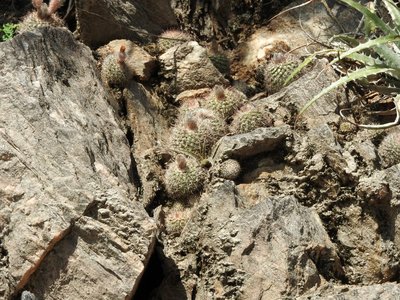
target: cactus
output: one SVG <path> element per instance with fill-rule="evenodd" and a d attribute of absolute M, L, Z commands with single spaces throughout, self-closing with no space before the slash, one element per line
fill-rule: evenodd
<path fill-rule="evenodd" d="M 273 64 L 269 66 L 265 69 L 264 77 L 266 88 L 270 93 L 275 93 L 282 89 L 286 80 L 290 75 L 294 71 L 299 64 L 296 62 L 287 62 L 289 63 Z"/>
<path fill-rule="evenodd" d="M 249 132 L 257 128 L 262 127 L 268 127 L 272 125 L 273 121 L 271 116 L 268 112 L 257 109 L 248 105 L 243 108 L 237 113 L 233 116 L 233 120 L 231 126 L 231 132 L 236 133 L 244 133 Z"/>
<path fill-rule="evenodd" d="M 208 57 L 219 72 L 225 75 L 230 75 L 230 63 L 229 59 L 225 54 L 217 53 L 218 54 L 213 54 Z"/>
<path fill-rule="evenodd" d="M 192 36 L 189 34 L 182 31 L 176 30 L 168 30 L 164 32 L 160 35 L 160 36 L 157 43 L 158 50 L 162 53 L 166 52 L 169 49 L 173 47 L 181 44 L 185 42 L 185 41 L 189 41 L 192 40 Z"/>
<path fill-rule="evenodd" d="M 47 26 L 64 27 L 64 22 L 54 13 L 62 6 L 61 0 L 51 0 L 48 5 L 41 0 L 32 0 L 32 4 L 36 10 L 28 14 L 18 26 L 18 32 L 20 33 L 34 30 L 36 28 Z"/>
<path fill-rule="evenodd" d="M 232 116 L 239 107 L 247 101 L 246 97 L 244 94 L 233 88 L 224 89 L 223 87 L 219 86 L 215 86 L 213 90 L 210 94 L 206 100 L 205 107 L 213 111 L 225 120 Z"/>
<path fill-rule="evenodd" d="M 193 155 L 199 158 L 206 157 L 211 148 L 216 141 L 226 133 L 226 123 L 214 113 L 209 110 L 199 108 L 189 112 L 186 112 L 184 116 L 173 129 L 171 136 L 171 147 L 176 150 Z"/>
<path fill-rule="evenodd" d="M 378 152 L 383 162 L 383 166 L 385 167 L 389 167 L 400 163 L 400 131 L 392 131 L 384 138 L 379 147 Z"/>
<path fill-rule="evenodd" d="M 165 175 L 165 182 L 166 190 L 169 196 L 175 198 L 183 198 L 195 193 L 202 188 L 204 180 L 206 179 L 206 173 L 199 165 L 195 160 L 186 158 L 183 154 L 178 154 L 175 161 L 169 165 Z"/>
<path fill-rule="evenodd" d="M 218 168 L 218 176 L 222 178 L 230 180 L 234 180 L 240 175 L 241 169 L 240 163 L 236 160 L 232 159 L 228 159 L 220 164 Z"/>
<path fill-rule="evenodd" d="M 131 78 L 131 73 L 125 62 L 126 60 L 126 49 L 124 45 L 122 45 L 117 55 L 113 54 L 108 55 L 104 60 L 102 66 L 101 73 L 101 77 L 103 82 L 110 87 L 114 87 L 121 88 L 125 87 L 127 83 Z"/>
<path fill-rule="evenodd" d="M 189 208 L 185 208 L 181 203 L 177 202 L 173 204 L 173 205 L 169 210 L 166 215 L 165 221 L 166 229 L 168 234 L 174 236 L 178 236 L 180 235 L 190 216 L 191 211 Z"/>

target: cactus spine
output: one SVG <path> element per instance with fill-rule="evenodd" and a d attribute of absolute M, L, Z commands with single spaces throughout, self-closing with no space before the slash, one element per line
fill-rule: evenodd
<path fill-rule="evenodd" d="M 186 158 L 183 154 L 178 154 L 175 161 L 169 165 L 165 175 L 165 180 L 166 190 L 170 197 L 175 198 L 183 198 L 188 196 L 196 192 L 201 188 L 206 177 L 206 173 L 199 165 L 195 160 Z"/>
<path fill-rule="evenodd" d="M 127 82 L 131 79 L 131 73 L 125 62 L 127 57 L 126 52 L 126 48 L 123 44 L 117 54 L 111 54 L 106 57 L 103 62 L 101 72 L 101 77 L 103 82 L 110 87 L 122 88 L 126 86 Z"/>
<path fill-rule="evenodd" d="M 18 26 L 18 32 L 21 33 L 33 30 L 40 27 L 49 26 L 61 27 L 64 26 L 64 22 L 56 15 L 56 11 L 60 8 L 62 4 L 60 0 L 51 0 L 49 4 L 43 3 L 43 0 L 32 0 L 32 4 L 35 9 L 36 10 L 28 14 Z"/>

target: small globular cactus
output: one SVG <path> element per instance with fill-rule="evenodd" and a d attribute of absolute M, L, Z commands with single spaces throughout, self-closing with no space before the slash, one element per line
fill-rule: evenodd
<path fill-rule="evenodd" d="M 282 54 L 275 54 L 270 63 L 266 66 L 265 71 L 263 75 L 265 83 L 266 89 L 271 93 L 276 93 L 284 87 L 285 82 L 292 73 L 298 66 L 298 62 L 291 60 L 286 56 Z"/>
<path fill-rule="evenodd" d="M 256 108 L 249 105 L 247 105 L 244 107 L 233 116 L 233 120 L 230 127 L 232 133 L 244 133 L 249 132 L 257 128 L 262 127 L 268 127 L 272 126 L 273 122 L 271 115 L 267 112 Z"/>
<path fill-rule="evenodd" d="M 167 233 L 172 236 L 179 236 L 188 221 L 190 217 L 191 210 L 190 209 L 185 207 L 179 202 L 175 202 L 171 208 L 169 210 L 166 215 L 165 222 Z"/>
<path fill-rule="evenodd" d="M 64 26 L 64 22 L 56 15 L 56 11 L 62 6 L 61 0 L 50 0 L 49 5 L 48 5 L 41 0 L 32 0 L 32 4 L 35 9 L 36 10 L 28 14 L 18 26 L 18 32 L 20 33 L 34 30 L 36 28 L 47 26 L 61 27 Z"/>
<path fill-rule="evenodd" d="M 221 86 L 216 85 L 206 100 L 205 107 L 213 111 L 225 120 L 229 119 L 238 109 L 241 106 L 248 100 L 245 95 L 237 90 L 233 88 L 229 88 L 225 89 Z"/>
<path fill-rule="evenodd" d="M 157 44 L 158 50 L 162 53 L 173 47 L 181 44 L 187 41 L 189 41 L 193 39 L 191 35 L 185 32 L 177 30 L 167 30 L 160 35 Z"/>
<path fill-rule="evenodd" d="M 213 145 L 216 141 L 226 133 L 226 124 L 224 120 L 219 117 L 212 111 L 205 109 L 198 108 L 185 114 L 181 121 L 173 128 L 171 136 L 171 147 L 175 150 L 193 155 L 199 158 L 205 158 Z"/>
<path fill-rule="evenodd" d="M 397 164 L 400 164 L 400 131 L 392 131 L 383 139 L 379 147 L 378 152 L 380 157 L 381 157 L 383 164 L 384 167 L 390 167 Z"/>
<path fill-rule="evenodd" d="M 165 175 L 165 182 L 166 190 L 169 196 L 173 198 L 179 199 L 190 196 L 190 195 L 195 193 L 201 189 L 203 185 L 206 178 L 206 173 L 194 159 L 187 159 L 183 154 L 178 154 L 175 161 L 169 165 Z"/>
<path fill-rule="evenodd" d="M 241 167 L 239 162 L 237 160 L 233 159 L 228 159 L 223 162 L 218 166 L 218 170 L 217 175 L 222 178 L 230 180 L 234 180 L 239 177 L 241 171 Z"/>
<path fill-rule="evenodd" d="M 101 77 L 103 82 L 110 87 L 122 88 L 126 86 L 127 82 L 131 79 L 132 75 L 125 61 L 127 56 L 126 53 L 126 47 L 122 44 L 118 53 L 114 53 L 109 55 L 104 59 L 101 70 Z"/>

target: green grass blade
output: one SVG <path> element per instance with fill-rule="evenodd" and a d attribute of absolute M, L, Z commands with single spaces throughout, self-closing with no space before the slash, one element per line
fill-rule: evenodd
<path fill-rule="evenodd" d="M 389 26 L 381 19 L 377 16 L 377 14 L 373 12 L 363 5 L 352 0 L 338 0 L 346 4 L 360 12 L 367 18 L 387 35 L 392 34 L 390 35 L 395 35 L 396 31 L 394 30 Z"/>
<path fill-rule="evenodd" d="M 357 70 L 341 78 L 323 90 L 306 103 L 304 107 L 300 111 L 297 117 L 298 118 L 317 100 L 324 95 L 342 85 L 354 80 L 376 74 L 383 73 L 389 73 L 396 70 L 389 68 L 384 68 L 376 66 L 370 66 Z"/>
<path fill-rule="evenodd" d="M 342 54 L 337 58 L 331 61 L 331 65 L 348 56 L 351 54 L 358 52 L 365 49 L 369 49 L 373 47 L 374 46 L 388 43 L 398 41 L 400 41 L 400 36 L 398 35 L 387 35 L 374 39 L 370 40 L 355 47 L 350 49 Z"/>

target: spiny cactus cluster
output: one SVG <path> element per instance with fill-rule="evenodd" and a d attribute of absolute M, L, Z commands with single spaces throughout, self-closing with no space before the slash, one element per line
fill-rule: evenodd
<path fill-rule="evenodd" d="M 384 168 L 385 167 L 390 167 L 397 164 L 400 164 L 400 131 L 392 131 L 383 139 L 379 147 L 378 151 L 383 163 Z"/>
<path fill-rule="evenodd" d="M 269 63 L 266 67 L 263 75 L 265 84 L 265 88 L 272 94 L 277 92 L 284 87 L 285 82 L 291 74 L 298 66 L 298 62 L 293 60 L 290 56 L 278 53 L 279 54 L 275 54 Z"/>
<path fill-rule="evenodd" d="M 272 119 L 268 112 L 262 111 L 253 106 L 247 104 L 247 99 L 245 95 L 231 87 L 227 88 L 220 86 L 215 86 L 209 95 L 198 101 L 194 108 L 182 106 L 176 125 L 172 129 L 169 147 L 172 150 L 179 153 L 175 161 L 168 166 L 165 177 L 165 182 L 167 193 L 174 198 L 182 198 L 194 193 L 200 189 L 203 181 L 207 176 L 208 170 L 211 166 L 211 173 L 220 177 L 231 180 L 236 179 L 240 173 L 240 165 L 238 161 L 229 159 L 215 167 L 203 163 L 209 159 L 212 148 L 218 141 L 218 140 L 229 132 L 236 133 L 242 133 L 247 132 L 259 127 L 266 127 L 272 125 Z M 242 110 L 238 112 L 242 106 Z"/>
<path fill-rule="evenodd" d="M 32 4 L 35 9 L 36 10 L 28 14 L 18 26 L 18 32 L 20 33 L 34 30 L 36 28 L 47 26 L 51 26 L 60 27 L 64 26 L 64 22 L 56 15 L 56 11 L 62 6 L 61 0 L 50 0 L 49 4 L 43 3 L 43 0 L 32 0 Z"/>
<path fill-rule="evenodd" d="M 103 82 L 110 87 L 122 88 L 126 86 L 127 82 L 131 79 L 132 75 L 129 69 L 126 64 L 126 47 L 122 44 L 118 53 L 114 53 L 107 56 L 104 60 L 102 66 L 101 73 L 101 77 Z"/>
<path fill-rule="evenodd" d="M 171 147 L 177 151 L 187 153 L 199 158 L 206 157 L 212 146 L 216 141 L 226 133 L 226 126 L 225 122 L 210 110 L 198 108 L 191 112 L 186 112 L 183 120 L 179 122 L 172 131 L 171 140 Z"/>
<path fill-rule="evenodd" d="M 187 41 L 189 41 L 193 39 L 191 35 L 185 32 L 177 30 L 167 30 L 160 35 L 158 40 L 157 45 L 159 52 L 162 53 L 166 52 L 167 50 L 173 47 L 181 44 Z"/>
<path fill-rule="evenodd" d="M 202 169 L 197 161 L 193 159 L 188 158 L 181 154 L 178 154 L 175 160 L 169 167 L 166 172 L 165 177 L 165 181 L 167 192 L 169 195 L 175 198 L 180 198 L 185 197 L 196 192 L 201 188 L 206 177 L 206 172 Z"/>
<path fill-rule="evenodd" d="M 215 86 L 213 90 L 209 96 L 206 100 L 205 107 L 213 111 L 226 121 L 248 100 L 244 94 L 233 88 L 229 88 L 225 89 L 220 86 Z"/>
<path fill-rule="evenodd" d="M 257 128 L 262 127 L 268 127 L 272 125 L 273 121 L 271 115 L 267 112 L 258 109 L 249 105 L 247 105 L 238 112 L 233 116 L 233 120 L 231 126 L 231 132 L 236 133 L 242 133 L 249 132 Z"/>

